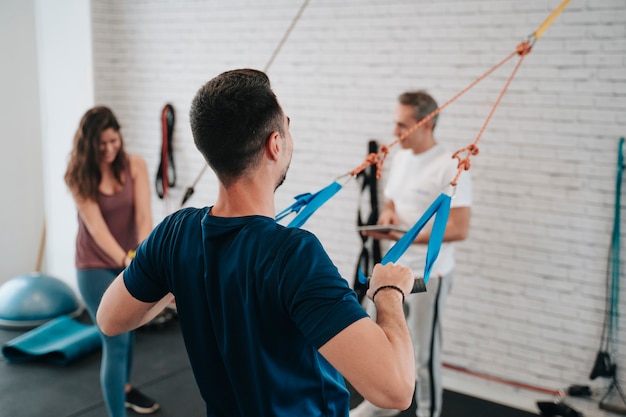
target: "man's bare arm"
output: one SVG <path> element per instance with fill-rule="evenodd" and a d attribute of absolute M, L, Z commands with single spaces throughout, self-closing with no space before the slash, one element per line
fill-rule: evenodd
<path fill-rule="evenodd" d="M 152 320 L 173 298 L 173 294 L 168 294 L 158 302 L 148 303 L 140 301 L 133 297 L 127 290 L 123 280 L 123 272 L 121 272 L 108 288 L 103 296 L 97 312 L 97 323 L 103 333 L 109 336 L 112 336 L 133 330 Z"/>
<path fill-rule="evenodd" d="M 349 326 L 322 346 L 319 351 L 351 384 L 365 398 L 379 407 L 403 410 L 410 406 L 414 390 L 415 378 L 414 352 L 402 305 L 403 295 L 397 289 L 385 288 L 376 293 L 374 300 L 376 307 L 376 322 L 369 318 L 361 319 Z M 389 285 L 398 286 L 406 296 L 410 293 L 414 278 L 410 269 L 396 265 L 388 264 L 384 266 L 379 265 L 375 267 L 368 292 L 368 297 L 372 298 L 373 292 L 378 288 Z"/>

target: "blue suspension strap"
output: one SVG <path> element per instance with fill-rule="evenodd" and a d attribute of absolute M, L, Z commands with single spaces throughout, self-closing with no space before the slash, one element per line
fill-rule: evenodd
<path fill-rule="evenodd" d="M 434 215 L 435 217 L 428 244 L 426 260 L 424 268 L 424 277 L 415 279 L 412 293 L 422 292 L 426 291 L 426 284 L 429 279 L 433 265 L 437 258 L 442 244 L 445 230 L 450 210 L 451 196 L 442 192 L 414 225 L 393 245 L 381 260 L 381 264 L 385 264 L 389 262 L 396 262 L 404 253 L 413 242 L 423 228 Z M 368 280 L 360 269 L 358 279 L 361 284 L 366 284 Z"/>
<path fill-rule="evenodd" d="M 276 221 L 279 221 L 288 215 L 294 212 L 298 214 L 296 216 L 286 227 L 301 227 L 311 216 L 315 211 L 325 203 L 341 189 L 343 186 L 334 180 L 332 183 L 314 194 L 306 193 L 295 196 L 296 202 L 276 215 Z"/>
<path fill-rule="evenodd" d="M 410 230 L 404 234 L 402 238 L 393 245 L 381 261 L 383 265 L 389 262 L 396 262 L 404 253 L 413 242 L 423 228 L 434 215 L 435 217 L 429 240 L 423 278 L 416 278 L 411 293 L 424 292 L 433 266 L 441 247 L 450 209 L 451 196 L 442 192 Z M 342 187 L 338 182 L 334 181 L 332 183 L 314 194 L 305 193 L 295 196 L 296 202 L 276 215 L 276 221 L 280 221 L 292 212 L 298 214 L 286 227 L 301 227 L 315 211 L 339 191 Z M 358 280 L 361 284 L 368 284 L 367 279 L 359 267 Z"/>

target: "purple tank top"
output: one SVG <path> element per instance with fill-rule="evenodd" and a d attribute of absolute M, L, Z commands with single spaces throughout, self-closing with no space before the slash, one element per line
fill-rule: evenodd
<path fill-rule="evenodd" d="M 97 201 L 107 226 L 115 239 L 125 251 L 135 249 L 138 244 L 138 236 L 135 218 L 134 185 L 130 170 L 130 164 L 127 164 L 125 172 L 125 183 L 120 191 L 112 195 L 98 194 Z M 90 234 L 82 218 L 78 214 L 78 231 L 76 241 L 76 252 L 75 263 L 77 269 L 91 269 L 95 268 L 114 269 L 121 268 L 120 259 L 112 259 L 99 247 Z"/>

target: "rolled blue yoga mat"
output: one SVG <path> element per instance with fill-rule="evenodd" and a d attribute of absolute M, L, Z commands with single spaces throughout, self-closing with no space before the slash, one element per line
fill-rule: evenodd
<path fill-rule="evenodd" d="M 5 343 L 2 347 L 2 354 L 8 361 L 17 363 L 38 360 L 46 360 L 61 365 L 65 365 L 101 347 L 101 340 L 99 331 L 96 325 L 88 325 L 77 321 L 65 315 L 54 319 L 23 334 Z"/>

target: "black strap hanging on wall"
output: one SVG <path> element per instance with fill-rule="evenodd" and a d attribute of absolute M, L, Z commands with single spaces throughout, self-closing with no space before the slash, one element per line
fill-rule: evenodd
<path fill-rule="evenodd" d="M 172 143 L 175 117 L 173 106 L 167 103 L 162 110 L 161 116 L 162 134 L 161 157 L 155 180 L 155 186 L 158 196 L 162 199 L 168 195 L 168 187 L 174 187 L 176 180 L 176 173 L 174 164 Z"/>
<path fill-rule="evenodd" d="M 357 180 L 361 181 L 361 193 L 359 199 L 357 218 L 357 226 L 370 225 L 375 225 L 379 217 L 378 194 L 376 172 L 376 167 L 372 165 L 367 168 L 357 175 Z M 367 284 L 361 284 L 358 279 L 358 273 L 359 269 L 365 273 L 368 274 L 376 263 L 381 261 L 382 255 L 379 241 L 369 237 L 363 236 L 359 233 L 362 243 L 362 249 L 357 262 L 354 281 L 354 289 L 357 294 L 359 302 L 362 302 L 367 290 Z M 365 221 L 363 219 L 363 215 L 360 201 L 366 191 L 369 191 L 370 212 Z M 370 140 L 368 144 L 368 154 L 378 152 L 378 143 L 374 140 Z"/>

